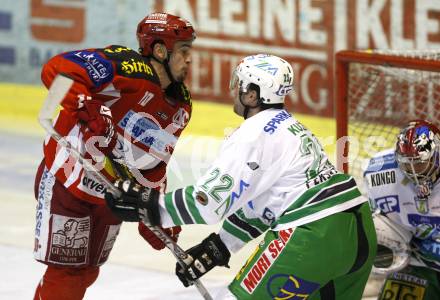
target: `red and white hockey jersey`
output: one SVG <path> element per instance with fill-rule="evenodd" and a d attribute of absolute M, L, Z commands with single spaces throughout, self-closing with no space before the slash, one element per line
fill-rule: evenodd
<path fill-rule="evenodd" d="M 114 45 L 101 49 L 90 49 L 67 52 L 58 55 L 49 60 L 42 70 L 42 81 L 48 89 L 57 74 L 72 78 L 75 82 L 61 103 L 63 108 L 57 117 L 54 126 L 58 133 L 64 136 L 86 157 L 92 157 L 87 152 L 83 138 L 84 126 L 78 123 L 77 112 L 83 102 L 91 99 L 100 101 L 111 110 L 117 138 L 117 142 L 112 154 L 115 160 L 133 172 L 138 182 L 145 185 L 146 181 L 158 186 L 164 181 L 167 163 L 173 151 L 178 138 L 190 119 L 192 107 L 190 93 L 182 82 L 173 84 L 164 91 L 161 87 L 158 77 L 148 59 L 129 48 Z M 46 166 L 67 189 L 78 198 L 95 203 L 101 203 L 106 189 L 91 173 L 84 170 L 79 162 L 72 158 L 67 151 L 58 145 L 49 135 L 45 140 L 44 153 Z M 110 168 L 104 168 L 101 172 L 110 178 L 114 170 Z"/>

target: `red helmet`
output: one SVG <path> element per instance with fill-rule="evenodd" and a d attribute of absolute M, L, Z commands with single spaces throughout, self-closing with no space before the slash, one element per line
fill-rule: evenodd
<path fill-rule="evenodd" d="M 396 145 L 396 159 L 399 165 L 400 169 L 404 172 L 406 176 L 417 184 L 421 184 L 430 178 L 439 167 L 440 132 L 436 126 L 430 122 L 423 120 L 415 120 L 408 123 L 408 125 L 400 132 Z"/>
<path fill-rule="evenodd" d="M 161 41 L 169 52 L 173 51 L 174 44 L 178 41 L 189 40 L 193 41 L 196 36 L 195 32 L 190 22 L 180 17 L 165 13 L 152 13 L 144 18 L 138 25 L 137 30 L 137 37 L 139 44 L 141 55 L 147 56 L 152 54 L 152 48 L 155 42 Z"/>

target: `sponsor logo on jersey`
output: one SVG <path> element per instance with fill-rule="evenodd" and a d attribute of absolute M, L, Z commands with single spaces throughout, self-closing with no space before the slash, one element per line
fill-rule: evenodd
<path fill-rule="evenodd" d="M 76 265 L 85 264 L 88 259 L 88 254 L 87 256 L 90 230 L 90 217 L 78 218 L 53 214 L 51 227 L 52 231 L 49 256 L 48 260 L 55 263 L 67 265 Z"/>
<path fill-rule="evenodd" d="M 94 179 L 83 175 L 83 177 L 81 181 L 82 185 L 82 186 L 91 191 L 95 194 L 99 194 L 103 195 L 105 193 L 106 189 L 104 185 L 98 182 Z"/>
<path fill-rule="evenodd" d="M 151 76 L 153 76 L 153 72 L 151 67 L 142 60 L 138 59 L 131 58 L 129 59 L 121 62 L 120 69 L 123 74 L 128 75 L 135 75 L 139 74 L 143 75 L 143 74 Z"/>
<path fill-rule="evenodd" d="M 64 59 L 65 58 L 79 65 L 87 71 L 89 77 L 96 87 L 100 86 L 113 80 L 113 67 L 110 61 L 107 60 L 98 53 L 84 50 L 85 51 L 78 51 L 70 52 L 64 55 Z"/>
<path fill-rule="evenodd" d="M 300 300 L 307 299 L 315 290 L 319 288 L 320 284 L 318 283 L 308 281 L 293 275 L 285 274 L 275 274 L 269 278 L 269 280 L 266 286 L 266 289 L 271 299 L 279 299 Z"/>
<path fill-rule="evenodd" d="M 364 177 L 368 174 L 374 172 L 378 172 L 384 170 L 397 168 L 398 167 L 397 162 L 395 158 L 395 153 L 390 153 L 392 154 L 389 154 L 373 158 L 370 159 L 369 164 L 365 172 L 364 173 Z"/>
<path fill-rule="evenodd" d="M 281 112 L 276 115 L 265 125 L 264 130 L 264 131 L 270 133 L 268 134 L 273 134 L 276 130 L 278 128 L 277 125 L 290 118 L 291 116 L 286 110 L 282 110 Z"/>
<path fill-rule="evenodd" d="M 371 174 L 370 177 L 370 181 L 371 187 L 373 187 L 390 184 L 395 183 L 396 183 L 396 175 L 394 170 L 390 171 L 388 171 L 377 173 Z"/>
<path fill-rule="evenodd" d="M 397 195 L 387 195 L 387 196 L 376 198 L 374 200 L 376 207 L 380 209 L 380 211 L 386 214 L 388 213 L 395 212 L 400 212 L 399 200 L 399 196 Z"/>
<path fill-rule="evenodd" d="M 41 228 L 43 217 L 44 211 L 50 206 L 49 202 L 51 201 L 53 193 L 53 187 L 55 183 L 55 177 L 45 168 L 42 174 L 39 185 L 38 190 L 38 200 L 36 212 L 36 219 L 35 236 L 39 238 L 41 234 Z"/>
<path fill-rule="evenodd" d="M 250 294 L 252 294 L 260 283 L 270 268 L 275 262 L 279 256 L 283 251 L 286 245 L 290 239 L 294 231 L 293 229 L 288 229 L 279 231 L 279 238 L 271 241 L 252 266 L 249 266 L 249 270 L 245 276 L 240 284 L 242 288 Z M 245 266 L 246 269 L 248 266 Z"/>
<path fill-rule="evenodd" d="M 412 226 L 416 227 L 422 224 L 429 224 L 436 228 L 438 230 L 440 230 L 440 217 L 436 216 L 427 216 L 415 214 L 408 214 L 408 221 Z"/>
<path fill-rule="evenodd" d="M 242 180 L 240 180 L 238 193 L 237 194 L 234 190 L 231 194 L 225 201 L 221 202 L 221 204 L 215 211 L 215 212 L 218 216 L 222 207 L 225 206 L 224 213 L 223 211 L 222 216 L 226 215 L 236 200 L 239 199 L 246 190 L 246 189 L 251 185 Z"/>
<path fill-rule="evenodd" d="M 177 138 L 163 129 L 157 124 L 153 121 L 131 110 L 121 119 L 121 120 L 118 124 L 118 126 L 128 133 L 132 137 L 136 139 L 136 141 L 148 147 L 150 147 L 159 153 L 164 154 L 170 153 L 174 147 L 177 141 Z"/>

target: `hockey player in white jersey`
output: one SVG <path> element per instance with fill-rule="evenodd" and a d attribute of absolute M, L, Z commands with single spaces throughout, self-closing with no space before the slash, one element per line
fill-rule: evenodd
<path fill-rule="evenodd" d="M 216 266 L 227 266 L 231 252 L 236 252 L 247 242 L 266 232 L 263 240 L 221 297 L 229 299 L 306 299 L 360 299 L 371 268 L 376 249 L 376 238 L 370 211 L 366 200 L 362 198 L 354 180 L 351 176 L 339 173 L 333 166 L 314 135 L 284 109 L 285 96 L 293 89 L 293 70 L 289 63 L 276 56 L 259 54 L 244 58 L 233 73 L 230 87 L 235 92 L 234 111 L 246 120 L 224 143 L 217 158 L 207 172 L 193 185 L 164 194 L 138 186 L 128 181 L 114 183 L 123 192 L 120 198 L 107 192 L 106 199 L 109 207 L 119 218 L 129 221 L 141 220 L 153 224 L 160 224 L 165 227 L 189 224 L 212 224 L 224 220 L 222 231 L 217 234 L 212 234 L 199 244 L 188 250 L 193 260 L 185 269 L 177 265 L 176 274 L 186 286 Z"/>
<path fill-rule="evenodd" d="M 408 123 L 398 136 L 395 149 L 391 149 L 380 153 L 371 159 L 368 167 L 364 173 L 368 196 L 373 208 L 380 212 L 380 218 L 384 218 L 391 227 L 393 235 L 386 234 L 383 238 L 381 232 L 382 226 L 378 227 L 378 236 L 379 244 L 396 239 L 406 240 L 408 244 L 394 249 L 398 255 L 403 255 L 404 250 L 409 250 L 409 264 L 400 264 L 401 270 L 392 266 L 388 267 L 397 272 L 391 272 L 383 286 L 379 299 L 394 300 L 402 299 L 423 300 L 440 299 L 440 185 L 438 181 L 440 170 L 439 160 L 440 140 L 440 130 L 433 124 L 424 120 L 416 120 Z"/>

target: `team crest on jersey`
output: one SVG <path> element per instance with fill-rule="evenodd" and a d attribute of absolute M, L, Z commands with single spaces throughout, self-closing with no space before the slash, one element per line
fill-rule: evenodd
<path fill-rule="evenodd" d="M 174 124 L 179 128 L 184 128 L 187 124 L 189 121 L 189 117 L 190 119 L 189 113 L 183 108 L 179 108 L 179 109 L 173 116 L 173 124 Z"/>

